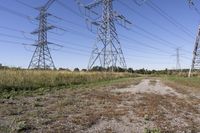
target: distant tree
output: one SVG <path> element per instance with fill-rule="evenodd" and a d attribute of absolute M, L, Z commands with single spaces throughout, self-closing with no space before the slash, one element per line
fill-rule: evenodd
<path fill-rule="evenodd" d="M 130 73 L 134 73 L 134 72 L 133 68 L 128 68 L 127 72 L 128 71 Z"/>
<path fill-rule="evenodd" d="M 57 70 L 62 71 L 69 71 L 70 73 L 71 70 L 67 68 L 60 68 Z"/>
<path fill-rule="evenodd" d="M 65 68 L 61 68 L 57 69 L 60 71 L 67 70 Z"/>
<path fill-rule="evenodd" d="M 155 74 L 157 71 L 156 70 L 152 70 L 152 74 Z"/>
<path fill-rule="evenodd" d="M 95 66 L 91 69 L 89 70 L 91 71 L 106 71 L 106 69 L 100 66 Z"/>
<path fill-rule="evenodd" d="M 126 69 L 119 67 L 117 68 L 117 72 L 125 72 L 126 70 Z"/>
<path fill-rule="evenodd" d="M 146 72 L 146 71 L 143 67 L 143 69 L 136 70 L 137 73 L 141 74 L 145 74 Z"/>
<path fill-rule="evenodd" d="M 167 67 L 164 71 L 164 74 L 168 74 L 168 70 Z"/>
<path fill-rule="evenodd" d="M 126 69 L 119 67 L 108 67 L 107 70 L 108 71 L 121 72 L 125 72 L 126 70 Z"/>
<path fill-rule="evenodd" d="M 72 71 L 68 68 L 66 68 L 66 71 L 70 72 Z"/>
<path fill-rule="evenodd" d="M 74 71 L 75 72 L 79 72 L 80 71 L 79 68 L 75 68 Z"/>
<path fill-rule="evenodd" d="M 87 70 L 88 69 L 83 69 L 80 71 L 86 72 Z"/>

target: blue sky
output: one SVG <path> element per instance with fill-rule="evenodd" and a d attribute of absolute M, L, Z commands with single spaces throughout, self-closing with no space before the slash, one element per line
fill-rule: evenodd
<path fill-rule="evenodd" d="M 148 1 L 144 4 L 140 6 L 135 3 L 134 0 L 114 0 L 114 9 L 125 16 L 132 24 L 129 30 L 123 28 L 118 25 L 116 25 L 122 47 L 126 60 L 127 66 L 136 69 L 142 68 L 155 69 L 175 68 L 176 64 L 176 53 L 176 47 L 180 47 L 180 55 L 181 53 L 180 61 L 182 68 L 189 68 L 191 64 L 192 53 L 194 46 L 195 39 L 200 20 L 200 16 L 193 9 L 188 6 L 187 0 L 150 0 L 158 6 L 177 22 L 188 29 L 189 35 L 184 32 L 182 27 L 180 28 L 172 24 L 151 8 Z M 61 21 L 52 17 L 49 18 L 49 22 L 59 27 L 62 27 L 70 31 L 66 32 L 58 30 L 51 31 L 57 34 L 49 33 L 48 35 L 49 41 L 52 42 L 63 45 L 64 48 L 57 50 L 52 50 L 51 53 L 56 67 L 63 67 L 72 69 L 76 67 L 82 68 L 86 68 L 87 66 L 91 51 L 96 38 L 96 35 L 90 32 L 87 28 L 85 21 L 74 0 L 61 0 L 68 9 L 62 7 L 56 2 L 49 8 L 49 12 L 54 15 L 64 19 L 65 21 Z M 27 19 L 6 11 L 0 7 L 0 14 L 1 18 L 0 25 L 0 63 L 11 66 L 27 67 L 33 54 L 34 47 L 21 45 L 22 43 L 27 44 L 33 44 L 37 37 L 37 36 L 28 34 L 37 28 L 38 22 L 36 21 L 31 21 Z M 6 7 L 12 10 L 23 14 L 31 18 L 35 18 L 39 13 L 38 11 L 21 4 L 15 0 L 1 0 L 0 6 Z M 47 0 L 18 0 L 32 6 L 39 7 L 44 4 Z M 81 0 L 86 3 L 93 0 Z M 58 49 L 54 46 L 50 46 L 51 49 Z M 121 2 L 125 3 L 130 9 L 122 3 Z M 24 32 L 17 31 L 19 30 Z"/>

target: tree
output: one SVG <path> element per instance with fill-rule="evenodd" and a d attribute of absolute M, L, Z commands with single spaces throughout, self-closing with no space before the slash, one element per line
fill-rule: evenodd
<path fill-rule="evenodd" d="M 132 68 L 128 68 L 127 72 L 128 71 L 130 73 L 134 73 L 134 70 Z"/>
<path fill-rule="evenodd" d="M 87 72 L 87 69 L 83 69 L 80 71 Z"/>
<path fill-rule="evenodd" d="M 79 72 L 80 71 L 79 68 L 75 68 L 74 71 L 75 72 Z"/>

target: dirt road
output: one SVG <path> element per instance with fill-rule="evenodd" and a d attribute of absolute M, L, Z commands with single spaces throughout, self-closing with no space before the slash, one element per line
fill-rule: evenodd
<path fill-rule="evenodd" d="M 175 90 L 170 87 L 167 86 L 160 82 L 162 81 L 158 80 L 153 80 L 145 79 L 143 80 L 142 81 L 142 82 L 135 86 L 136 85 L 131 86 L 127 88 L 117 89 L 113 91 L 118 92 L 130 92 L 135 94 L 140 93 L 148 93 L 152 94 L 151 93 L 155 94 L 164 95 L 177 96 L 181 97 L 181 94 L 176 92 Z"/>
<path fill-rule="evenodd" d="M 176 92 L 176 90 L 170 87 L 163 84 L 160 80 L 156 80 L 144 79 L 137 85 L 133 85 L 127 88 L 115 89 L 110 92 L 117 93 L 121 93 L 125 95 L 132 95 L 134 98 L 134 100 L 130 100 L 124 101 L 118 106 L 122 108 L 130 108 L 127 114 L 121 117 L 120 121 L 115 120 L 107 121 L 101 121 L 87 131 L 94 132 L 100 131 L 103 129 L 111 129 L 115 132 L 123 132 L 130 133 L 134 132 L 137 133 L 147 131 L 174 132 L 184 132 L 188 133 L 193 132 L 200 132 L 200 100 L 197 98 L 198 96 L 191 98 L 189 92 L 188 94 L 184 94 Z"/>
<path fill-rule="evenodd" d="M 149 131 L 183 133 L 181 132 L 192 133 L 200 132 L 200 102 L 199 95 L 186 90 L 183 93 L 175 88 L 166 85 L 157 79 L 144 79 L 140 82 L 136 82 L 132 85 L 119 88 L 119 86 L 108 86 L 95 89 L 84 89 L 70 90 L 66 89 L 57 91 L 57 92 L 34 97 L 27 97 L 11 99 L 6 99 L 0 100 L 0 131 L 7 132 L 50 132 L 93 133 L 143 133 Z"/>

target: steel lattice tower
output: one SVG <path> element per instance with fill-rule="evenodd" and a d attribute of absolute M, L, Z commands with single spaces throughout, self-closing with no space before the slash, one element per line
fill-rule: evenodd
<path fill-rule="evenodd" d="M 39 29 L 38 29 L 30 34 L 38 34 L 38 39 L 35 45 L 33 45 L 37 47 L 36 48 L 33 55 L 30 63 L 28 68 L 31 69 L 54 69 L 55 67 L 52 57 L 50 53 L 50 51 L 48 47 L 48 44 L 53 44 L 47 41 L 47 31 L 56 27 L 53 27 L 55 26 L 49 25 L 48 26 L 47 19 L 50 14 L 48 13 L 47 12 L 48 7 L 56 0 L 49 0 L 46 4 L 46 5 L 40 8 L 39 7 L 40 12 L 39 17 L 35 18 L 38 20 L 39 20 Z"/>
<path fill-rule="evenodd" d="M 88 69 L 90 69 L 95 66 L 99 66 L 99 65 L 104 68 L 111 68 L 113 72 L 113 68 L 119 66 L 123 68 L 127 68 L 125 60 L 121 46 L 116 29 L 115 24 L 117 20 L 124 28 L 126 23 L 131 24 L 128 20 L 126 20 L 124 16 L 117 14 L 117 12 L 113 10 L 113 0 L 98 0 L 93 3 L 83 7 L 93 13 L 96 12 L 92 9 L 99 5 L 102 5 L 102 12 L 100 17 L 98 17 L 102 19 L 94 21 L 90 23 L 96 26 L 97 26 L 97 39 L 91 54 L 91 56 L 89 60 Z"/>
<path fill-rule="evenodd" d="M 180 53 L 180 48 L 177 48 L 176 51 L 176 70 L 181 70 L 180 59 L 180 55 L 179 51 Z"/>
<path fill-rule="evenodd" d="M 192 70 L 199 70 L 200 68 L 200 24 L 199 26 L 198 33 L 196 38 L 195 45 L 194 49 L 193 54 L 192 64 L 189 72 L 189 77 L 190 77 Z"/>

